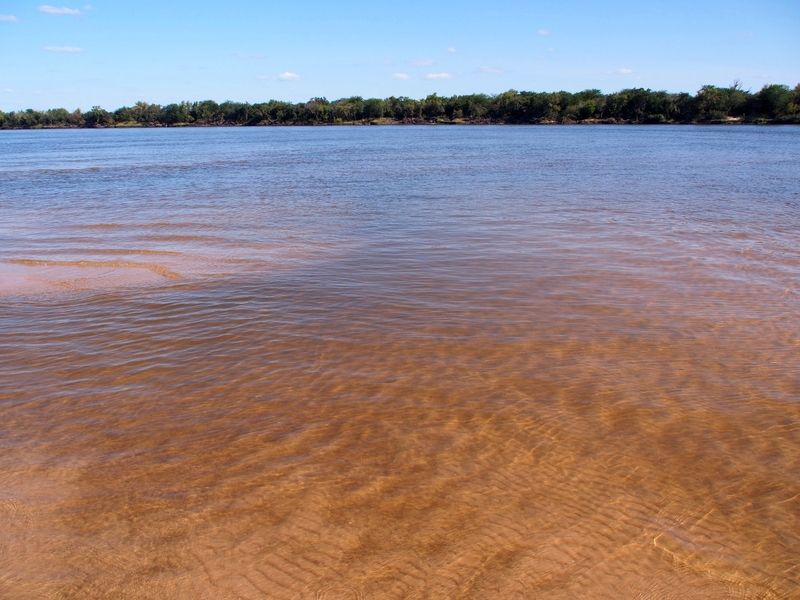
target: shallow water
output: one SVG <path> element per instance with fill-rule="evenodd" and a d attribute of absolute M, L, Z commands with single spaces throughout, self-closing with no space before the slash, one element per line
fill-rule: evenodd
<path fill-rule="evenodd" d="M 800 132 L 796 127 L 362 127 L 0 132 L 0 596 L 11 598 L 791 598 L 800 596 Z"/>

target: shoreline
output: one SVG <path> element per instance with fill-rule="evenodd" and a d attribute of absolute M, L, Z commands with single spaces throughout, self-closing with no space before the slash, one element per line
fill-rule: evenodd
<path fill-rule="evenodd" d="M 0 131 L 106 129 L 171 129 L 194 128 L 250 128 L 267 127 L 271 128 L 294 127 L 360 127 L 364 126 L 393 127 L 450 126 L 528 126 L 536 127 L 571 126 L 590 126 L 594 125 L 609 126 L 660 126 L 671 125 L 690 126 L 695 125 L 710 126 L 771 126 L 800 125 L 800 121 L 764 120 L 750 121 L 736 120 L 645 122 L 641 121 L 615 120 L 602 120 L 526 122 L 522 123 L 502 121 L 415 121 L 411 122 L 394 120 L 388 121 L 346 121 L 334 123 L 327 122 L 305 123 L 301 122 L 279 123 L 207 123 L 161 124 L 154 123 L 142 124 L 138 123 L 132 124 L 124 123 L 109 125 L 37 125 L 26 127 L 0 127 Z"/>
<path fill-rule="evenodd" d="M 800 124 L 800 83 L 793 88 L 782 84 L 768 84 L 756 93 L 744 90 L 737 83 L 727 88 L 705 85 L 693 95 L 641 88 L 628 88 L 606 94 L 598 89 L 588 89 L 578 92 L 539 92 L 511 90 L 492 95 L 479 93 L 441 96 L 435 93 L 418 99 L 408 97 L 368 98 L 353 96 L 331 100 L 317 96 L 303 102 L 292 102 L 273 99 L 254 103 L 228 100 L 221 102 L 209 100 L 175 102 L 164 105 L 141 100 L 130 106 L 122 106 L 112 111 L 95 104 L 89 111 L 63 108 L 0 110 L 0 129 L 56 128 L 87 128 L 173 126 L 387 125 L 447 124 L 686 124 L 690 123 L 717 124 L 751 123 L 756 124 Z"/>

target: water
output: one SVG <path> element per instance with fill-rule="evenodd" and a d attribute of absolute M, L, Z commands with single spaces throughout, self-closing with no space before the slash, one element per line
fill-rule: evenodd
<path fill-rule="evenodd" d="M 412 127 L 126 130 L 0 132 L 0 596 L 11 598 L 691 598 L 791 598 L 800 590 L 800 127 L 579 127 Z"/>

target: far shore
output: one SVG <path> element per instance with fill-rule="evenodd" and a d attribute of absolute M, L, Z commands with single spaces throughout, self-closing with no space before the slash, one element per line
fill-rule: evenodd
<path fill-rule="evenodd" d="M 519 124 L 543 125 L 602 124 L 800 124 L 800 83 L 793 88 L 780 84 L 766 85 L 754 94 L 735 83 L 727 89 L 707 84 L 694 94 L 631 88 L 609 93 L 588 89 L 578 92 L 534 92 L 510 90 L 493 96 L 481 93 L 449 96 L 429 95 L 421 100 L 407 97 L 371 98 L 353 96 L 331 101 L 323 97 L 316 97 L 304 102 L 269 101 L 252 103 L 227 100 L 220 103 L 213 100 L 185 101 L 164 105 L 142 101 L 110 111 L 96 105 L 89 110 L 57 108 L 42 110 L 26 109 L 0 113 L 0 129 L 218 126 L 417 125 L 454 125 Z"/>
<path fill-rule="evenodd" d="M 309 123 L 305 122 L 283 122 L 235 123 L 182 123 L 170 124 L 127 122 L 104 125 L 36 125 L 25 127 L 0 127 L 0 131 L 5 130 L 52 130 L 75 129 L 131 129 L 154 128 L 225 128 L 248 127 L 314 127 L 367 126 L 396 127 L 414 126 L 554 126 L 611 125 L 639 126 L 644 125 L 721 125 L 725 126 L 748 125 L 795 125 L 800 123 L 764 119 L 753 121 L 744 121 L 743 119 L 730 118 L 726 119 L 703 121 L 640 121 L 605 119 L 567 120 L 558 121 L 546 120 L 530 123 L 511 123 L 503 121 L 477 120 L 403 120 L 383 119 L 351 121 Z"/>

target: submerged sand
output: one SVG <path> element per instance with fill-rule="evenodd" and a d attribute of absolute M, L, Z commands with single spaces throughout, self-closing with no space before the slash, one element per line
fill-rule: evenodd
<path fill-rule="evenodd" d="M 10 296 L 24 294 L 51 293 L 63 290 L 92 290 L 150 284 L 157 283 L 164 279 L 176 279 L 180 277 L 176 272 L 160 264 L 147 262 L 120 260 L 52 260 L 30 259 L 10 259 L 0 264 L 0 295 Z"/>
<path fill-rule="evenodd" d="M 348 128 L 10 132 L 1 137 L 0 302 L 0 598 L 19 599 L 515 599 L 793 599 L 800 589 L 800 275 L 797 134 L 792 128 L 587 128 Z"/>
<path fill-rule="evenodd" d="M 796 372 L 797 326 L 777 318 L 752 322 L 744 307 L 769 300 L 756 291 L 738 298 L 720 282 L 711 296 L 664 297 L 666 289 L 617 274 L 606 302 L 588 301 L 556 281 L 546 296 L 539 285 L 512 293 L 472 292 L 470 303 L 416 278 L 416 300 L 363 295 L 357 300 L 315 282 L 330 276 L 330 267 L 248 283 L 231 292 L 229 283 L 130 296 L 102 295 L 36 303 L 7 311 L 2 342 L 6 347 L 4 433 L 7 444 L 0 466 L 2 540 L 0 589 L 5 597 L 113 598 L 791 598 L 798 588 L 800 428 Z M 623 298 L 634 285 L 640 285 L 636 302 Z M 24 345 L 13 338 L 17 326 L 26 330 Z M 724 300 L 724 315 L 712 306 Z"/>

